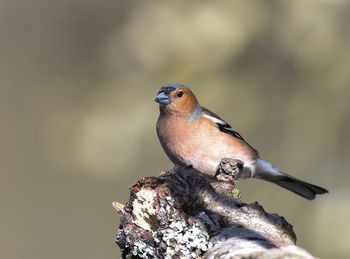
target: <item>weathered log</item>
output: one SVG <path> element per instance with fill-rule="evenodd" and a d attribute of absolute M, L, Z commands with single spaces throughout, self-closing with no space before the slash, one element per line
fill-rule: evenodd
<path fill-rule="evenodd" d="M 121 216 L 120 227 L 116 235 L 116 242 L 121 249 L 123 258 L 288 258 L 314 258 L 304 250 L 295 245 L 296 237 L 292 227 L 284 218 L 276 214 L 266 213 L 258 203 L 247 204 L 240 202 L 238 194 L 234 200 L 231 194 L 234 183 L 230 181 L 212 186 L 206 178 L 192 168 L 176 168 L 158 177 L 147 177 L 140 180 L 130 188 L 130 200 L 124 205 L 114 201 L 113 206 Z M 228 180 L 229 176 L 233 177 L 239 173 L 240 162 L 223 159 L 219 167 L 217 178 Z"/>

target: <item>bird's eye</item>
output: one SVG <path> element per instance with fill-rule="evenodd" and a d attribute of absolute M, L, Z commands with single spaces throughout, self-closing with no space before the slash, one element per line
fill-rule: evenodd
<path fill-rule="evenodd" d="M 180 90 L 177 94 L 177 97 L 181 98 L 183 96 L 183 92 L 181 91 Z"/>

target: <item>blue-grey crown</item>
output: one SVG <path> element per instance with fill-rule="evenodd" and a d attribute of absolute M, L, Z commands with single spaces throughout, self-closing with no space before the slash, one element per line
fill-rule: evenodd
<path fill-rule="evenodd" d="M 186 87 L 184 85 L 180 84 L 167 84 L 163 86 L 159 89 L 159 93 L 160 92 L 162 91 L 167 93 L 175 90 L 178 88 Z"/>

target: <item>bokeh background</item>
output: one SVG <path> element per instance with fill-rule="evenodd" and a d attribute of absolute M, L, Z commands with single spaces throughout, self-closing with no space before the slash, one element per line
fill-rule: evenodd
<path fill-rule="evenodd" d="M 1 258 L 120 258 L 119 250 L 114 243 L 114 235 L 120 220 L 110 205 L 113 200 L 124 202 L 128 199 L 128 187 L 141 177 L 159 174 L 160 170 L 172 168 L 161 148 L 154 131 L 159 108 L 153 100 L 157 89 L 165 83 L 183 83 L 189 85 L 197 95 L 201 103 L 222 116 L 254 146 L 258 149 L 264 158 L 288 173 L 329 189 L 331 193 L 310 202 L 270 184 L 254 180 L 239 183 L 244 200 L 248 202 L 259 201 L 267 211 L 280 213 L 293 224 L 298 237 L 298 244 L 317 256 L 324 258 L 348 258 L 350 251 L 349 159 L 350 155 L 350 2 L 340 0 L 248 1 L 148 1 L 38 0 L 0 0 L 0 142 Z"/>

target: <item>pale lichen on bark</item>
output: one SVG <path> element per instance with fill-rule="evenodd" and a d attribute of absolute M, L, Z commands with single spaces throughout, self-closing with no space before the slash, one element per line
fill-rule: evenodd
<path fill-rule="evenodd" d="M 123 258 L 260 258 L 314 258 L 304 250 L 295 245 L 296 237 L 291 226 L 284 218 L 274 214 L 269 214 L 257 203 L 245 204 L 229 195 L 234 186 L 233 182 L 213 186 L 200 174 L 191 168 L 177 168 L 158 177 L 147 177 L 140 180 L 130 188 L 130 200 L 124 205 L 114 201 L 113 206 L 121 216 L 121 224 L 116 236 L 116 242 L 121 249 Z M 226 160 L 220 177 L 224 178 L 232 172 L 227 172 L 228 168 L 236 172 L 234 166 L 227 166 Z"/>

